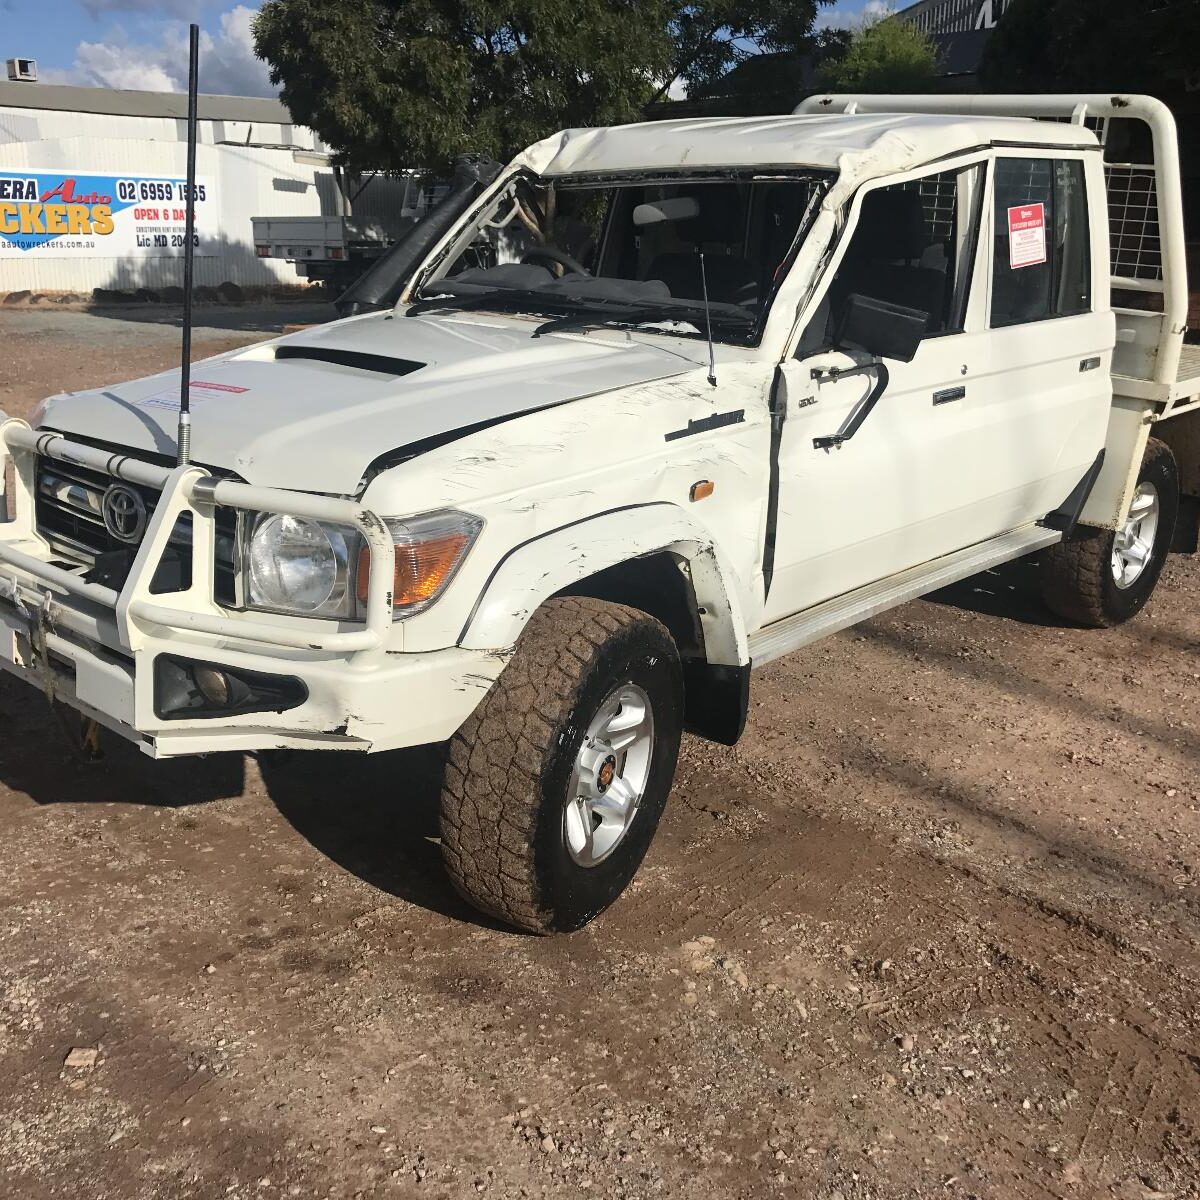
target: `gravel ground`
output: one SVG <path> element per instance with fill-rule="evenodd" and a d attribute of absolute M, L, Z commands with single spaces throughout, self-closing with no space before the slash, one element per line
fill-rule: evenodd
<path fill-rule="evenodd" d="M 554 940 L 518 936 L 476 918 L 446 886 L 433 842 L 439 755 L 422 750 L 361 760 L 307 755 L 270 765 L 232 756 L 157 765 L 118 745 L 98 765 L 78 762 L 37 694 L 0 680 L 0 832 L 5 848 L 0 907 L 0 1194 L 23 1200 L 160 1200 L 267 1197 L 794 1197 L 798 1200 L 1072 1197 L 1166 1200 L 1200 1196 L 1200 901 L 1196 847 L 1200 826 L 1200 563 L 1175 557 L 1149 610 L 1125 628 L 1101 634 L 1061 626 L 1040 607 L 1026 563 L 970 581 L 779 661 L 757 675 L 749 731 L 736 751 L 689 741 L 660 835 L 632 892 L 584 933 Z M 0 314 L 0 407 L 18 414 L 47 392 L 133 376 L 172 363 L 173 330 L 78 314 Z M 253 339 L 224 316 L 197 339 L 201 355 Z"/>

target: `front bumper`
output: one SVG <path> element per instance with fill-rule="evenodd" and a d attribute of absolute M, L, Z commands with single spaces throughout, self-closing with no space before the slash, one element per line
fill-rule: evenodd
<path fill-rule="evenodd" d="M 464 722 L 504 666 L 508 654 L 452 648 L 426 653 L 402 653 L 402 628 L 393 624 L 391 607 L 392 543 L 382 519 L 354 502 L 251 486 L 214 478 L 197 467 L 163 468 L 36 431 L 20 420 L 0 424 L 0 453 L 14 465 L 7 493 L 8 520 L 0 523 L 0 666 L 125 737 L 154 757 L 275 748 L 385 750 L 446 740 Z M 215 602 L 212 584 L 216 508 L 288 513 L 355 525 L 371 547 L 373 563 L 364 622 L 342 623 L 225 610 Z M 33 512 L 37 457 L 54 457 L 160 490 L 160 497 L 126 582 L 119 592 L 88 581 L 67 566 L 53 561 L 53 551 L 37 530 Z M 308 695 L 287 711 L 163 718 L 156 709 L 154 665 L 159 655 L 301 680 Z M 162 595 L 149 589 L 181 514 L 191 514 L 193 561 L 189 587 Z"/>

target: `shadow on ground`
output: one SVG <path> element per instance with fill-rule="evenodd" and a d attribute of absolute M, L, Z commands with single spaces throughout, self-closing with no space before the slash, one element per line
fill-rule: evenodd
<path fill-rule="evenodd" d="M 452 919 L 495 926 L 458 897 L 445 875 L 438 845 L 438 806 L 443 768 L 442 747 L 425 747 L 370 756 L 335 752 L 263 753 L 257 768 L 268 797 L 284 820 L 318 851 L 373 888 Z M 111 803 L 181 808 L 244 795 L 252 803 L 254 769 L 245 755 L 227 754 L 155 762 L 115 735 L 106 737 L 104 760 L 89 763 L 77 750 L 78 727 L 69 711 L 55 711 L 42 696 L 17 679 L 0 678 L 0 716 L 9 735 L 0 743 L 0 781 L 42 805 Z M 928 597 L 935 603 L 1033 625 L 1058 625 L 1038 596 L 1036 562 L 1021 561 L 959 583 Z M 862 628 L 870 639 L 911 653 L 915 648 L 906 633 L 869 624 Z M 1004 664 L 975 664 L 972 670 L 994 675 L 1003 686 L 1039 688 Z M 976 813 L 987 810 L 981 796 L 963 796 L 959 802 Z M 1089 852 L 1088 857 L 1111 872 L 1120 867 Z M 911 785 L 902 763 L 886 770 Z"/>
<path fill-rule="evenodd" d="M 1034 555 L 1005 564 L 942 589 L 925 597 L 930 602 L 1039 627 L 1061 628 L 1069 624 L 1052 613 L 1041 598 L 1038 555 Z"/>
<path fill-rule="evenodd" d="M 244 761 L 240 755 L 219 755 L 196 759 L 155 762 L 117 735 L 103 735 L 103 758 L 90 761 L 79 748 L 79 720 L 72 710 L 52 706 L 43 695 L 18 679 L 0 677 L 0 720 L 6 733 L 0 744 L 0 783 L 29 796 L 38 805 L 114 803 L 169 807 L 182 807 L 240 795 L 245 787 Z"/>
<path fill-rule="evenodd" d="M 439 846 L 438 808 L 444 765 L 443 747 L 428 746 L 367 756 L 337 752 L 309 752 L 261 755 L 260 768 L 267 790 L 278 811 L 315 849 L 376 889 L 441 915 L 492 928 L 503 928 L 463 901 L 453 889 L 443 868 Z"/>
<path fill-rule="evenodd" d="M 285 821 L 320 853 L 380 891 L 436 913 L 472 923 L 490 923 L 456 895 L 445 874 L 438 846 L 438 805 L 443 766 L 443 748 L 433 746 L 368 756 L 342 752 L 267 752 L 258 756 L 258 770 L 269 798 Z M 101 803 L 178 809 L 238 797 L 253 805 L 253 759 L 234 752 L 156 762 L 116 735 L 104 734 L 102 759 L 91 761 L 79 751 L 79 722 L 71 710 L 56 711 L 41 695 L 16 679 L 0 678 L 0 717 L 7 735 L 0 742 L 0 783 L 42 805 L 94 806 Z"/>

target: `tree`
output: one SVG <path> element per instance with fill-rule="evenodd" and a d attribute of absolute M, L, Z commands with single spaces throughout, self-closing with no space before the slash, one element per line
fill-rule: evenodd
<path fill-rule="evenodd" d="M 1195 48 L 1200 41 L 1200 5 L 1194 0 L 1142 0 L 1134 5 L 1125 0 L 1015 0 L 988 41 L 979 70 L 980 85 L 986 90 L 1009 92 L 1083 92 L 1122 91 L 1158 94 L 1189 91 L 1200 85 L 1200 67 Z"/>
<path fill-rule="evenodd" d="M 812 51 L 816 43 L 813 28 L 818 8 L 836 0 L 703 0 L 697 3 L 670 3 L 669 33 L 674 49 L 670 69 L 651 101 L 661 100 L 673 82 L 681 81 L 690 92 L 709 89 L 739 65 L 760 54 Z"/>
<path fill-rule="evenodd" d="M 833 0 L 702 0 L 688 5 L 677 0 L 266 0 L 254 23 L 256 53 L 270 64 L 271 77 L 296 120 L 314 129 L 350 168 L 442 167 L 457 153 L 474 149 L 504 160 L 526 145 L 563 127 L 622 123 L 640 118 L 645 104 L 664 95 L 676 79 L 691 87 L 713 80 L 756 52 L 801 47 L 810 36 L 818 6 Z"/>
<path fill-rule="evenodd" d="M 256 52 L 270 64 L 271 77 L 296 120 L 313 127 L 351 168 L 443 167 L 455 153 L 475 149 L 502 158 L 563 125 L 626 121 L 636 116 L 656 77 L 668 68 L 671 53 L 662 0 L 507 0 L 460 3 L 455 0 L 267 0 L 254 22 Z"/>
<path fill-rule="evenodd" d="M 895 93 L 918 93 L 933 90 L 937 77 L 937 49 L 930 37 L 903 19 L 885 18 L 864 24 L 854 31 L 844 56 L 832 60 L 823 72 L 827 88 L 840 92 Z"/>
<path fill-rule="evenodd" d="M 802 97 L 812 90 L 812 79 L 822 77 L 825 64 L 844 55 L 849 45 L 850 31 L 840 27 L 821 30 L 810 38 L 806 48 L 758 53 L 739 62 L 711 84 L 700 84 L 689 89 L 683 109 L 688 116 L 742 116 L 779 114 L 791 111 Z"/>

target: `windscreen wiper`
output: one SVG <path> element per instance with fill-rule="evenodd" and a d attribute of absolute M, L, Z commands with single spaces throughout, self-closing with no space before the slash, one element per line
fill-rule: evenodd
<path fill-rule="evenodd" d="M 452 291 L 430 296 L 419 296 L 406 310 L 406 316 L 419 316 L 430 310 L 444 308 L 477 309 L 496 304 L 510 305 L 515 301 L 527 306 L 527 311 L 538 313 L 567 311 L 570 315 L 578 315 L 581 308 L 587 309 L 615 307 L 627 308 L 632 306 L 632 301 L 579 295 L 563 291 L 550 291 L 539 288 L 497 288 L 456 295 Z"/>
<path fill-rule="evenodd" d="M 555 318 L 545 322 L 537 327 L 532 336 L 536 338 L 552 333 L 572 329 L 582 329 L 595 326 L 601 326 L 615 322 L 638 324 L 644 323 L 652 317 L 651 311 L 646 309 L 631 309 L 620 314 L 574 313 Z"/>
<path fill-rule="evenodd" d="M 623 304 L 623 310 L 606 314 L 588 313 L 572 313 L 541 324 L 534 333 L 535 337 L 572 328 L 582 328 L 616 322 L 641 324 L 666 318 L 704 319 L 703 305 L 666 301 L 656 301 L 644 304 L 636 304 L 609 300 L 608 305 Z M 747 326 L 752 325 L 755 319 L 754 315 L 737 306 L 723 306 L 711 314 L 718 323 L 734 324 Z M 588 303 L 599 303 L 589 298 Z"/>
<path fill-rule="evenodd" d="M 479 293 L 471 293 L 464 295 L 457 295 L 446 293 L 430 296 L 420 296 L 406 309 L 406 317 L 417 317 L 431 310 L 450 307 L 469 310 L 516 300 L 526 304 L 536 303 L 545 308 L 544 298 L 532 289 L 509 289 L 498 288 Z"/>

